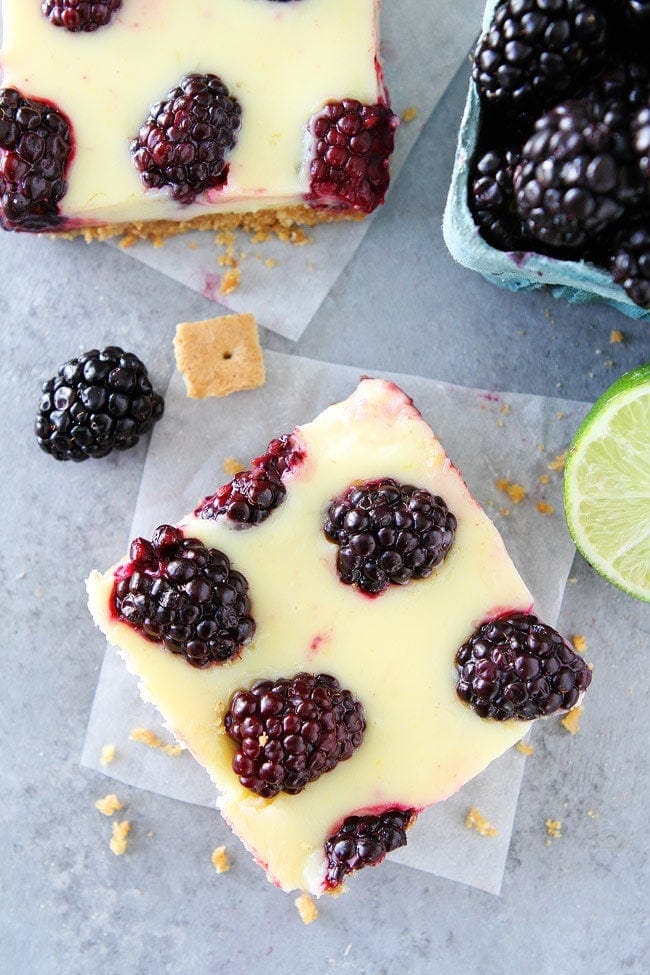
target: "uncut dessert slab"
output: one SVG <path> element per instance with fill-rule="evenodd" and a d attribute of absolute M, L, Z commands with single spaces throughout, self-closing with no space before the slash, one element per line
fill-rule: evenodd
<path fill-rule="evenodd" d="M 504 756 L 502 773 L 495 766 L 471 786 L 468 795 L 479 796 L 482 807 L 495 813 L 501 836 L 476 847 L 476 838 L 464 832 L 460 810 L 469 800 L 451 801 L 425 815 L 415 828 L 407 849 L 397 856 L 409 864 L 495 891 L 499 888 L 524 757 L 515 752 Z M 470 484 L 476 490 L 477 464 L 488 499 L 492 482 L 490 465 L 510 454 L 517 463 L 529 453 L 528 435 L 544 437 L 550 449 L 561 446 L 561 425 L 552 423 L 558 404 L 536 398 L 512 397 L 513 408 L 520 412 L 516 425 L 523 423 L 524 442 L 517 444 L 498 424 L 502 404 L 475 391 L 460 390 L 424 380 L 398 378 L 423 406 L 427 402 L 445 427 L 443 439 L 452 440 L 454 460 L 459 459 L 458 450 L 472 430 L 495 450 L 486 467 L 484 458 L 461 458 L 471 471 Z M 319 406 L 348 391 L 358 378 L 358 371 L 271 355 L 269 359 L 269 383 L 259 400 L 242 395 L 239 405 L 225 404 L 230 421 L 244 422 L 260 433 L 261 440 L 244 448 L 230 423 L 224 427 L 224 452 L 247 456 L 260 450 L 264 439 L 257 409 L 266 417 L 271 412 L 278 430 L 315 411 L 314 397 Z M 204 492 L 206 483 L 220 482 L 218 458 L 205 461 L 206 442 L 189 445 L 185 475 L 191 471 L 190 484 L 181 472 L 162 495 L 152 486 L 172 456 L 163 443 L 153 441 L 133 532 L 148 532 L 162 517 L 174 520 Z M 517 529 L 510 530 L 509 547 L 518 549 L 517 561 L 526 567 L 527 579 L 540 597 L 538 606 L 548 622 L 554 620 L 573 549 L 551 519 L 543 531 L 541 515 L 529 516 L 525 530 L 517 542 Z M 187 762 L 182 760 L 177 782 L 169 781 L 169 767 L 156 762 L 159 756 L 143 756 L 145 765 L 152 759 L 148 770 L 140 765 L 140 756 L 126 756 L 122 766 L 109 769 L 112 775 L 177 797 L 210 804 L 210 791 L 204 778 L 188 776 Z M 102 734 L 116 734 L 124 718 L 123 707 L 102 678 L 83 760 L 97 768 L 94 750 Z M 551 543 L 557 544 L 551 573 L 543 574 L 532 552 Z M 121 690 L 126 686 L 107 658 L 105 677 L 115 678 Z M 287 370 L 291 370 L 293 392 L 281 398 L 279 390 L 286 387 Z M 169 393 L 180 410 L 184 408 L 173 382 Z M 135 708 L 133 722 L 141 724 L 143 711 Z M 579 413 L 578 404 L 567 404 Z M 224 416 L 218 407 L 214 417 Z M 427 418 L 436 423 L 432 412 Z"/>

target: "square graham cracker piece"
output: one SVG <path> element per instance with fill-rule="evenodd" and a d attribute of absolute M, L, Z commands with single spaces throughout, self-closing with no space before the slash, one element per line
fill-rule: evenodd
<path fill-rule="evenodd" d="M 203 321 L 181 323 L 177 327 L 174 339 L 174 347 L 177 366 L 185 381 L 188 397 L 197 399 L 213 396 L 224 396 L 234 392 L 252 389 L 262 386 L 265 381 L 265 369 L 255 318 L 249 314 L 238 314 L 219 317 Z"/>

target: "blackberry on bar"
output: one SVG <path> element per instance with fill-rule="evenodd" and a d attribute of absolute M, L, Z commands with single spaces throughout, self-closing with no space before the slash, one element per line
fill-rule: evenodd
<path fill-rule="evenodd" d="M 328 540 L 338 545 L 337 568 L 340 581 L 373 595 L 382 592 L 391 584 L 405 585 L 412 579 L 427 577 L 446 558 L 453 544 L 457 522 L 442 498 L 412 485 L 403 485 L 390 477 L 350 486 L 343 495 L 330 503 L 324 522 L 324 533 Z"/>
<path fill-rule="evenodd" d="M 227 156 L 236 144 L 241 122 L 241 106 L 218 76 L 212 74 L 191 74 L 183 77 L 178 86 L 168 92 L 164 99 L 153 106 L 138 135 L 131 143 L 131 156 L 146 189 L 158 189 L 169 187 L 171 198 L 183 204 L 191 204 L 204 191 L 224 185 L 228 176 Z"/>
<path fill-rule="evenodd" d="M 101 350 L 93 349 L 63 364 L 55 377 L 44 383 L 38 412 L 35 422 L 35 433 L 40 447 L 58 460 L 83 461 L 87 459 L 104 457 L 114 449 L 125 450 L 133 447 L 144 434 L 148 433 L 163 414 L 164 404 L 162 397 L 153 390 L 145 366 L 138 357 L 114 345 Z"/>
<path fill-rule="evenodd" d="M 339 102 L 330 102 L 309 122 L 309 132 L 313 141 L 309 172 L 310 186 L 307 198 L 314 204 L 337 205 L 369 213 L 383 202 L 389 183 L 389 159 L 394 147 L 394 133 L 399 121 L 386 104 L 366 105 L 350 98 Z"/>
<path fill-rule="evenodd" d="M 238 747 L 233 758 L 232 767 L 244 787 L 265 798 L 271 798 L 281 791 L 293 795 L 300 792 L 311 782 L 335 768 L 338 763 L 349 759 L 362 742 L 365 726 L 363 706 L 349 690 L 341 689 L 339 682 L 331 675 L 300 673 L 294 677 L 259 681 L 249 690 L 238 690 L 233 696 L 224 719 L 225 730 Z"/>
<path fill-rule="evenodd" d="M 41 7 L 43 13 L 51 22 L 54 26 L 62 27 L 71 32 L 91 32 L 109 24 L 114 13 L 122 7 L 122 0 L 103 0 L 103 2 L 93 2 L 93 0 L 43 0 Z"/>
<path fill-rule="evenodd" d="M 586 663 L 557 631 L 541 622 L 535 615 L 516 613 L 490 620 L 479 627 L 457 652 L 455 663 L 458 675 L 457 694 L 481 717 L 502 721 L 511 718 L 530 720 L 574 707 L 591 682 L 592 674 Z"/>
<path fill-rule="evenodd" d="M 151 540 L 136 538 L 130 546 L 130 562 L 117 570 L 112 599 L 117 616 L 134 628 L 146 639 L 163 644 L 172 653 L 183 654 L 192 666 L 202 668 L 226 661 L 238 653 L 254 634 L 255 622 L 251 615 L 247 579 L 233 568 L 227 556 L 218 550 L 206 547 L 199 539 L 184 536 L 181 530 L 169 525 L 156 528 Z"/>
<path fill-rule="evenodd" d="M 607 20 L 596 4 L 583 0 L 505 0 L 496 7 L 490 28 L 479 40 L 473 58 L 473 77 L 483 97 L 489 102 L 515 110 L 542 107 L 566 94 L 571 88 L 597 71 L 604 61 L 608 38 Z"/>
<path fill-rule="evenodd" d="M 7 230 L 41 231 L 55 228 L 61 221 L 57 205 L 67 191 L 66 174 L 73 147 L 72 127 L 65 115 L 49 102 L 23 97 L 15 88 L 0 89 L 0 225 Z"/>
<path fill-rule="evenodd" d="M 270 442 L 265 454 L 254 459 L 249 470 L 239 472 L 213 495 L 205 498 L 195 511 L 196 516 L 205 519 L 215 519 L 222 515 L 240 526 L 261 524 L 284 500 L 287 492 L 282 479 L 286 473 L 296 467 L 304 458 L 304 453 L 292 435 L 285 435 Z"/>
<path fill-rule="evenodd" d="M 389 852 L 406 845 L 407 841 L 406 831 L 414 823 L 416 815 L 414 810 L 401 810 L 395 809 L 386 811 L 378 815 L 352 816 L 346 818 L 339 830 L 325 842 L 325 853 L 327 861 L 326 882 L 328 889 L 334 889 L 339 887 L 344 877 L 348 874 L 367 866 L 374 866 L 381 862 Z"/>

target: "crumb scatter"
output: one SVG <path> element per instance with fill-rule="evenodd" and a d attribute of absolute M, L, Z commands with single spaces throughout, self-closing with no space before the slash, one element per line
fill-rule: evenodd
<path fill-rule="evenodd" d="M 580 719 L 584 707 L 578 706 L 570 710 L 561 720 L 562 725 L 572 736 L 578 733 L 580 725 Z"/>
<path fill-rule="evenodd" d="M 159 750 L 170 756 L 175 757 L 181 754 L 183 750 L 179 745 L 166 744 L 156 735 L 151 730 L 144 728 L 136 728 L 131 731 L 130 736 L 131 740 L 141 743 L 151 748 Z"/>
<path fill-rule="evenodd" d="M 468 829 L 473 829 L 483 836 L 488 837 L 492 837 L 498 835 L 498 830 L 492 826 L 489 822 L 478 809 L 477 807 L 471 807 L 465 819 L 465 824 Z"/>
<path fill-rule="evenodd" d="M 318 910 L 312 898 L 307 893 L 303 893 L 293 900 L 301 919 L 304 924 L 309 924 L 316 920 L 318 916 Z"/>
<path fill-rule="evenodd" d="M 219 846 L 213 851 L 211 859 L 212 864 L 217 874 L 222 874 L 228 872 L 230 869 L 230 863 L 227 855 L 225 846 Z"/>
<path fill-rule="evenodd" d="M 107 743 L 102 748 L 100 758 L 100 764 L 105 765 L 109 764 L 115 759 L 116 753 L 116 746 L 112 743 Z"/>
<path fill-rule="evenodd" d="M 527 756 L 531 755 L 535 752 L 534 746 L 528 744 L 524 741 L 520 741 L 515 746 L 518 751 Z"/>
<path fill-rule="evenodd" d="M 583 634 L 578 633 L 574 633 L 571 638 L 571 642 L 575 650 L 579 653 L 584 653 L 587 648 L 587 641 Z"/>
<path fill-rule="evenodd" d="M 112 826 L 112 835 L 109 846 L 114 855 L 120 856 L 125 853 L 127 846 L 127 839 L 131 829 L 131 823 L 125 820 L 120 822 L 114 822 Z"/>
<path fill-rule="evenodd" d="M 108 794 L 102 799 L 96 800 L 94 804 L 95 808 L 104 815 L 110 817 L 116 812 L 122 809 L 123 805 L 115 794 Z"/>
<path fill-rule="evenodd" d="M 507 494 L 515 505 L 519 504 L 527 495 L 526 489 L 520 484 L 510 482 L 508 478 L 500 478 L 496 480 L 496 485 L 497 489 Z"/>

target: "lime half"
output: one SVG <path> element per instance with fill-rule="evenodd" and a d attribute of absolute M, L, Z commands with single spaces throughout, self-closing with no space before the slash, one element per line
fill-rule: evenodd
<path fill-rule="evenodd" d="M 627 593 L 645 601 L 650 601 L 650 362 L 624 375 L 603 394 L 581 423 L 568 452 L 564 482 L 564 501 L 568 528 L 579 551 L 600 574 Z"/>

